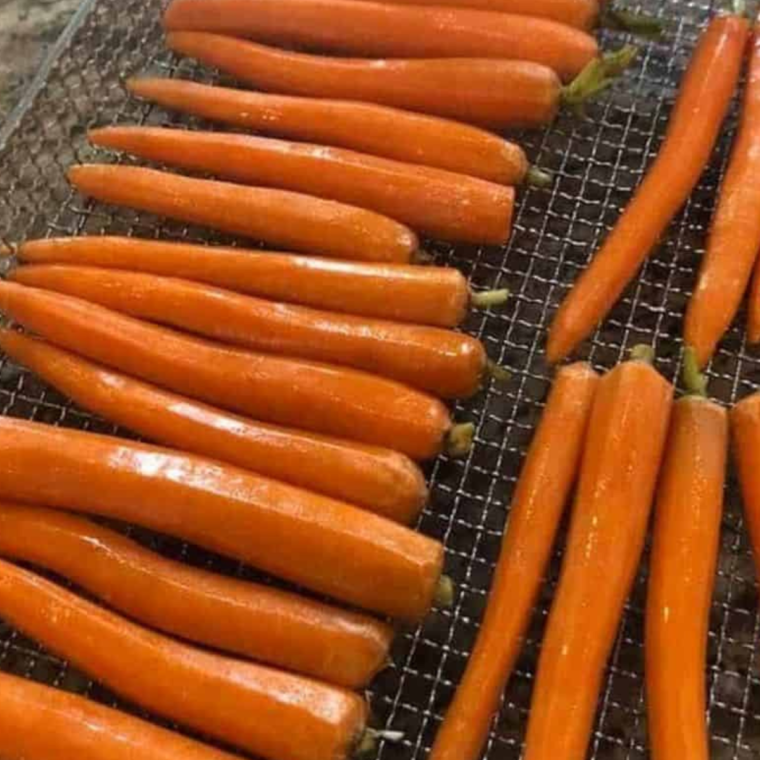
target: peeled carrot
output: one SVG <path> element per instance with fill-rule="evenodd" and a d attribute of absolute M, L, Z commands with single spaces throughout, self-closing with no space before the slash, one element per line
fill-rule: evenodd
<path fill-rule="evenodd" d="M 393 522 L 347 504 L 289 486 L 210 459 L 145 444 L 3 417 L 0 421 L 0 498 L 110 517 L 174 535 L 334 598 L 394 617 L 417 620 L 428 611 L 436 595 L 450 591 L 450 584 L 441 578 L 443 545 Z"/>
<path fill-rule="evenodd" d="M 396 222 L 373 212 L 301 194 L 267 188 L 257 188 L 187 177 L 140 167 L 90 164 L 72 166 L 68 172 L 69 181 L 82 193 L 102 202 L 124 206 L 280 245 L 292 250 L 342 258 L 401 263 L 409 262 L 418 247 L 418 240 L 411 230 Z"/>
<path fill-rule="evenodd" d="M 633 277 L 674 215 L 690 195 L 711 155 L 739 77 L 748 35 L 748 22 L 742 17 L 731 15 L 714 18 L 698 44 L 682 84 L 663 145 L 655 162 L 606 241 L 577 281 L 557 312 L 550 330 L 547 352 L 550 362 L 557 362 L 569 354 L 608 313 Z"/>
<path fill-rule="evenodd" d="M 235 349 L 191 337 L 120 314 L 76 298 L 8 282 L 0 282 L 0 311 L 31 331 L 57 345 L 105 365 L 179 393 L 266 421 L 390 448 L 420 459 L 436 456 L 444 447 L 457 454 L 469 449 L 473 426 L 452 426 L 448 409 L 435 398 L 395 382 L 352 369 Z"/>
<path fill-rule="evenodd" d="M 541 18 L 461 8 L 421 7 L 349 0 L 173 0 L 164 16 L 164 26 L 169 31 L 209 32 L 253 39 L 260 42 L 278 45 L 305 45 L 321 50 L 346 54 L 419 58 L 442 58 L 473 57 L 520 60 L 542 64 L 554 70 L 564 80 L 572 79 L 599 54 L 599 47 L 594 37 L 570 26 Z"/>
<path fill-rule="evenodd" d="M 466 670 L 432 749 L 430 760 L 477 760 L 485 743 L 492 718 L 520 651 L 564 508 L 577 474 L 589 416 L 599 378 L 589 365 L 583 363 L 560 368 L 521 473 L 514 496 L 484 620 Z"/>
<path fill-rule="evenodd" d="M 389 160 L 347 150 L 312 144 L 290 142 L 248 135 L 148 127 L 116 126 L 90 131 L 89 139 L 91 143 L 176 167 L 211 174 L 216 177 L 246 184 L 267 186 L 304 193 L 381 213 L 434 237 L 465 242 L 503 244 L 509 239 L 515 196 L 513 188 L 442 170 Z"/>
<path fill-rule="evenodd" d="M 203 246 L 154 240 L 103 236 L 99 237 L 54 238 L 23 242 L 16 251 L 21 262 L 44 264 L 73 264 L 139 271 L 193 280 L 272 300 L 301 304 L 331 311 L 444 327 L 455 327 L 465 319 L 470 308 L 482 308 L 503 303 L 507 297 L 506 290 L 471 292 L 463 275 L 452 267 L 429 267 L 349 262 L 232 248 Z"/>
<path fill-rule="evenodd" d="M 435 167 L 507 185 L 517 185 L 527 181 L 534 184 L 547 184 L 549 177 L 530 167 L 524 151 L 516 144 L 489 132 L 457 122 L 368 103 L 352 101 L 296 97 L 239 90 L 168 78 L 140 78 L 127 80 L 126 85 L 131 93 L 166 107 L 236 126 L 285 137 L 347 148 L 400 161 Z"/>
<path fill-rule="evenodd" d="M 591 415 L 559 585 L 553 603 L 541 651 L 527 732 L 525 760 L 583 760 L 586 756 L 605 665 L 612 649 L 623 608 L 636 574 L 644 544 L 654 491 L 665 443 L 674 388 L 645 361 L 635 360 L 623 363 L 607 374 L 599 383 Z"/>

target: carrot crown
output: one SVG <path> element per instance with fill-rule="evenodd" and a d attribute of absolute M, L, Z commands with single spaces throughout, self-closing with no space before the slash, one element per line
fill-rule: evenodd
<path fill-rule="evenodd" d="M 634 361 L 640 361 L 649 364 L 653 364 L 655 357 L 655 351 L 651 346 L 644 344 L 638 344 L 631 349 L 630 354 L 630 359 Z"/>
<path fill-rule="evenodd" d="M 682 376 L 687 395 L 692 395 L 702 397 L 707 397 L 707 377 L 700 371 L 695 350 L 691 347 L 687 347 L 684 352 Z"/>

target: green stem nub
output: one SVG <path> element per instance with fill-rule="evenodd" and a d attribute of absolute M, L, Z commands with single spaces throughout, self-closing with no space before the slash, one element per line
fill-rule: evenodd
<path fill-rule="evenodd" d="M 488 358 L 486 366 L 486 376 L 499 383 L 504 383 L 510 380 L 513 374 L 509 370 Z"/>
<path fill-rule="evenodd" d="M 630 359 L 633 361 L 640 361 L 649 364 L 654 364 L 655 352 L 652 346 L 644 344 L 638 344 L 631 349 L 630 354 Z"/>
<path fill-rule="evenodd" d="M 451 456 L 456 458 L 466 456 L 471 450 L 473 443 L 475 431 L 475 425 L 472 423 L 461 423 L 453 426 L 448 434 L 445 446 L 446 453 Z"/>
<path fill-rule="evenodd" d="M 526 174 L 525 181 L 527 185 L 539 188 L 545 188 L 550 187 L 553 183 L 553 178 L 551 174 L 534 166 L 530 166 Z"/>
<path fill-rule="evenodd" d="M 647 39 L 654 40 L 660 39 L 663 34 L 663 23 L 658 19 L 643 14 L 639 14 L 623 8 L 619 9 L 608 7 L 602 12 L 600 25 L 605 28 L 627 32 Z"/>
<path fill-rule="evenodd" d="M 510 295 L 509 289 L 501 289 L 497 290 L 493 290 L 476 292 L 472 292 L 470 296 L 470 303 L 473 308 L 484 309 L 504 305 L 507 301 Z"/>
<path fill-rule="evenodd" d="M 692 347 L 687 347 L 684 352 L 682 375 L 684 385 L 688 394 L 701 397 L 707 397 L 707 377 L 700 370 L 696 352 Z"/>
<path fill-rule="evenodd" d="M 455 594 L 455 588 L 453 580 L 448 576 L 442 575 L 439 580 L 435 596 L 435 606 L 438 607 L 448 608 L 453 605 Z"/>
<path fill-rule="evenodd" d="M 747 7 L 746 0 L 733 0 L 732 5 L 733 14 L 737 16 L 744 17 L 747 15 Z"/>

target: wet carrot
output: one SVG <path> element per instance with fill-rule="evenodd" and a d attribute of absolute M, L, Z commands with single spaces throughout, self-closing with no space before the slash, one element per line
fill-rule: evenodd
<path fill-rule="evenodd" d="M 581 760 L 585 758 L 606 663 L 612 649 L 623 608 L 637 571 L 643 547 L 670 416 L 673 388 L 646 361 L 626 361 L 607 374 L 599 383 L 591 415 L 559 585 L 553 602 L 541 651 L 527 731 L 525 760 Z"/>
<path fill-rule="evenodd" d="M 449 240 L 479 243 L 502 244 L 509 239 L 515 196 L 514 188 L 438 169 L 395 161 L 337 148 L 246 135 L 153 127 L 114 126 L 90 131 L 89 140 L 93 144 L 179 168 L 207 173 L 219 178 L 245 184 L 266 186 L 308 194 L 377 212 L 404 223 L 428 235 Z"/>
<path fill-rule="evenodd" d="M 373 104 L 355 101 L 297 97 L 246 91 L 169 78 L 140 78 L 127 80 L 126 86 L 132 94 L 170 108 L 224 123 L 278 136 L 347 148 L 404 162 L 435 167 L 507 185 L 518 185 L 524 183 L 547 184 L 549 177 L 530 167 L 525 153 L 518 145 L 490 132 L 457 122 Z"/>
<path fill-rule="evenodd" d="M 283 246 L 291 250 L 341 258 L 402 263 L 409 263 L 418 247 L 418 241 L 413 232 L 399 223 L 375 213 L 336 202 L 276 189 L 247 187 L 223 182 L 191 178 L 142 167 L 92 164 L 72 166 L 68 172 L 69 181 L 82 193 L 102 202 L 124 206 Z"/>
<path fill-rule="evenodd" d="M 590 411 L 599 378 L 588 364 L 575 364 L 559 370 L 521 473 L 512 503 L 484 620 L 465 672 L 437 737 L 430 756 L 431 760 L 477 760 L 482 750 L 500 696 L 508 680 L 520 651 L 564 508 L 577 474 Z"/>
<path fill-rule="evenodd" d="M 461 8 L 417 7 L 375 2 L 354 2 L 350 0 L 173 0 L 164 16 L 164 26 L 169 31 L 188 31 L 227 34 L 276 45 L 305 45 L 319 50 L 349 54 L 418 58 L 444 58 L 473 57 L 520 60 L 542 64 L 552 69 L 566 81 L 574 77 L 599 54 L 599 48 L 594 37 L 571 26 L 542 18 Z"/>
<path fill-rule="evenodd" d="M 665 140 L 657 158 L 604 244 L 578 279 L 558 310 L 550 329 L 547 351 L 550 362 L 557 362 L 574 350 L 609 312 L 654 246 L 669 222 L 691 193 L 711 155 L 739 77 L 748 35 L 748 23 L 744 18 L 730 15 L 715 18 L 700 39 L 680 88 L 679 96 L 671 116 Z"/>

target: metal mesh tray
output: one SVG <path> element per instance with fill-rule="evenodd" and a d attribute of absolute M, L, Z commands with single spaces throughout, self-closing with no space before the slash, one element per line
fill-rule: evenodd
<path fill-rule="evenodd" d="M 492 387 L 456 409 L 459 418 L 477 423 L 476 447 L 466 460 L 439 459 L 429 470 L 433 498 L 418 523 L 421 530 L 447 544 L 447 569 L 460 589 L 453 609 L 432 614 L 418 629 L 399 635 L 394 651 L 395 666 L 378 676 L 370 692 L 375 724 L 405 732 L 403 742 L 380 744 L 376 757 L 388 760 L 424 758 L 461 675 L 478 629 L 515 479 L 549 385 L 550 374 L 543 357 L 546 328 L 556 306 L 615 219 L 659 146 L 678 83 L 698 33 L 715 9 L 706 1 L 661 3 L 649 0 L 642 9 L 670 20 L 665 40 L 643 45 L 641 57 L 619 85 L 589 109 L 586 121 L 563 115 L 549 130 L 520 136 L 534 161 L 555 174 L 552 189 L 523 191 L 519 199 L 514 236 L 506 248 L 452 246 L 429 242 L 439 262 L 459 267 L 480 287 L 510 287 L 514 295 L 506 310 L 472 315 L 465 329 L 484 340 L 492 357 L 515 370 L 513 380 L 504 387 Z M 131 100 L 120 85 L 125 76 L 148 72 L 184 75 L 207 81 L 221 80 L 214 74 L 165 51 L 158 21 L 164 0 L 86 0 L 22 102 L 0 131 L 0 234 L 13 241 L 37 236 L 110 233 L 174 239 L 232 241 L 146 215 L 90 203 L 72 193 L 63 174 L 71 162 L 103 158 L 85 144 L 87 127 L 115 123 L 201 124 Z M 709 709 L 715 760 L 760 758 L 760 686 L 756 658 L 760 623 L 752 562 L 742 525 L 739 499 L 732 474 L 727 494 L 719 573 L 711 617 L 708 671 Z M 602 369 L 612 367 L 634 343 L 645 342 L 656 347 L 659 368 L 670 379 L 678 374 L 681 320 L 700 257 L 718 183 L 725 166 L 736 117 L 734 111 L 713 160 L 695 193 L 623 300 L 580 353 Z M 642 641 L 645 569 L 628 604 L 600 702 L 600 712 L 590 755 L 601 760 L 646 757 Z M 493 725 L 487 752 L 489 760 L 518 760 L 525 727 L 537 651 L 559 565 L 557 552 L 522 655 Z M 122 432 L 81 411 L 27 373 L 5 361 L 0 366 L 0 405 L 4 414 L 97 431 Z M 0 625 L 0 668 L 116 705 L 112 695 L 8 627 Z M 760 361 L 745 348 L 741 315 L 710 366 L 711 393 L 728 404 L 758 387 Z M 227 573 L 250 575 L 250 571 L 165 537 L 134 530 L 132 535 L 166 554 Z M 624 35 L 610 34 L 603 41 L 607 47 L 625 42 Z"/>

